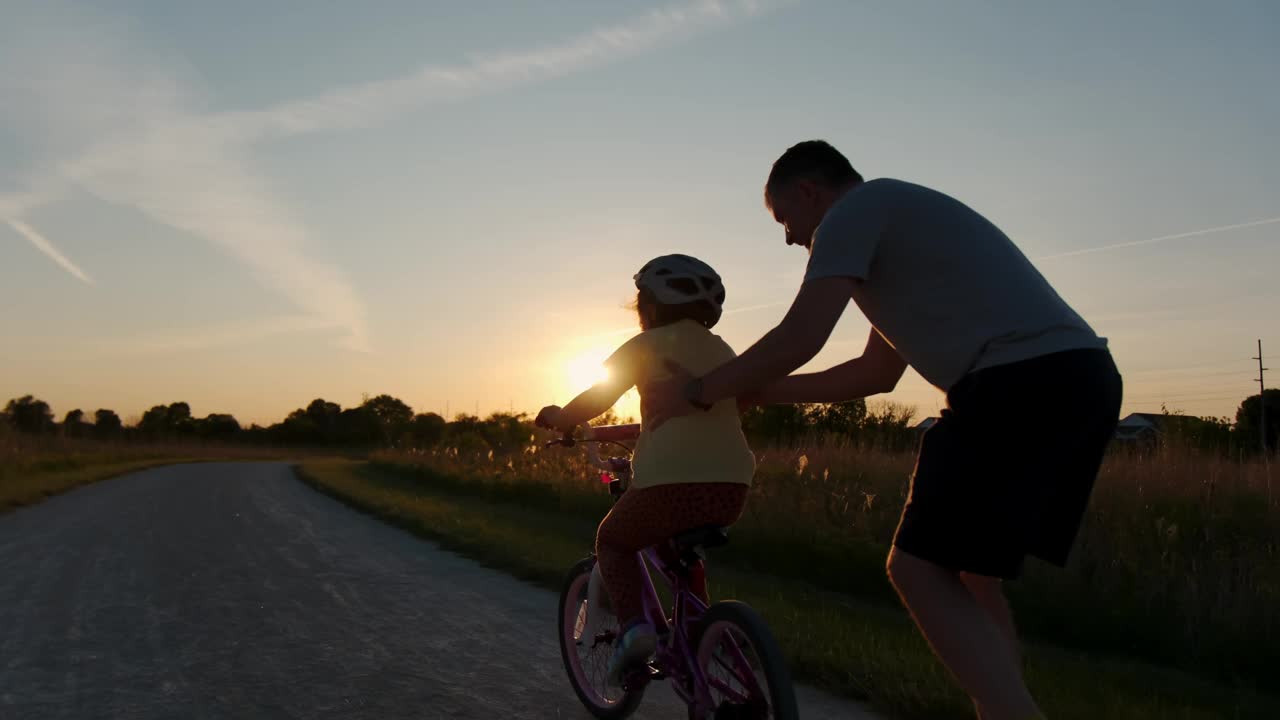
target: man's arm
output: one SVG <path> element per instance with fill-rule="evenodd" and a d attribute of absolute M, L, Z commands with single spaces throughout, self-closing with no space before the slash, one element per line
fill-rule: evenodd
<path fill-rule="evenodd" d="M 863 355 L 822 372 L 788 376 L 765 386 L 753 399 L 756 404 L 785 404 L 842 402 L 893 391 L 908 365 L 879 333 L 872 327 Z"/>
<path fill-rule="evenodd" d="M 701 401 L 709 404 L 759 388 L 787 375 L 813 358 L 825 344 L 850 300 L 854 280 L 842 277 L 827 277 L 806 282 L 780 324 L 736 358 L 720 366 L 702 378 Z"/>

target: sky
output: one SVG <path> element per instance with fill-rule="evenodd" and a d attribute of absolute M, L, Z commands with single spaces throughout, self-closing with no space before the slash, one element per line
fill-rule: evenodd
<path fill-rule="evenodd" d="M 154 404 L 187 401 L 196 415 L 228 411 L 244 422 L 270 423 L 319 396 L 350 407 L 367 395 L 392 393 L 423 413 L 531 411 L 584 390 L 599 362 L 635 331 L 632 275 L 648 258 L 673 251 L 697 255 L 718 269 L 727 286 L 726 314 L 715 330 L 740 352 L 778 323 L 798 288 L 807 255 L 784 240 L 760 198 L 770 164 L 791 143 L 821 137 L 841 149 L 864 176 L 908 179 L 952 194 L 998 224 L 1109 344 L 1126 379 L 1125 411 L 1174 411 L 1231 417 L 1242 398 L 1257 391 L 1256 339 L 1280 359 L 1280 95 L 1274 91 L 1280 6 L 1267 2 L 1016 3 L 1006 2 L 694 1 L 670 4 L 567 2 L 176 3 L 122 0 L 108 4 L 0 1 L 0 399 L 34 393 L 58 412 L 109 407 L 128 420 Z M 859 354 L 869 326 L 852 304 L 826 348 L 806 369 L 829 367 Z M 914 405 L 922 418 L 945 406 L 943 395 L 910 371 L 888 400 Z"/>

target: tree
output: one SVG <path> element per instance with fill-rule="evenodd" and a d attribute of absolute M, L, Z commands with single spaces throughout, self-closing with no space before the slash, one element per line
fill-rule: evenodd
<path fill-rule="evenodd" d="M 321 398 L 317 398 L 310 403 L 303 413 L 313 426 L 315 435 L 317 435 L 316 442 L 331 443 L 337 439 L 340 431 L 340 417 L 343 409 L 337 404 L 327 401 Z"/>
<path fill-rule="evenodd" d="M 526 414 L 495 413 L 479 424 L 478 430 L 480 435 L 491 449 L 498 451 L 526 446 L 534 430 Z"/>
<path fill-rule="evenodd" d="M 378 418 L 367 408 L 362 406 L 357 408 L 350 408 L 341 412 L 339 419 L 338 442 L 350 446 L 370 446 L 381 442 L 383 429 Z"/>
<path fill-rule="evenodd" d="M 189 405 L 185 402 L 176 402 L 169 405 L 166 411 L 168 427 L 172 432 L 184 434 L 194 432 L 195 425 Z"/>
<path fill-rule="evenodd" d="M 865 445 L 871 445 L 894 451 L 906 450 L 916 444 L 917 438 L 909 426 L 915 414 L 915 407 L 889 401 L 878 401 L 871 406 L 863 423 L 860 440 Z"/>
<path fill-rule="evenodd" d="M 84 413 L 82 409 L 75 409 L 67 412 L 62 423 L 62 433 L 68 437 L 77 437 L 83 435 L 88 425 L 83 421 Z"/>
<path fill-rule="evenodd" d="M 867 417 L 866 401 L 860 399 L 836 403 L 828 403 L 811 406 L 808 411 L 808 419 L 814 431 L 821 434 L 841 436 L 851 438 L 855 436 L 864 424 Z"/>
<path fill-rule="evenodd" d="M 414 417 L 408 432 L 410 441 L 414 446 L 422 448 L 433 447 L 439 444 L 445 436 L 447 424 L 443 417 L 435 413 L 430 412 L 423 414 L 419 414 Z"/>
<path fill-rule="evenodd" d="M 142 417 L 137 424 L 137 427 L 140 432 L 151 435 L 159 435 L 168 432 L 168 407 L 164 405 L 156 405 L 145 411 Z"/>
<path fill-rule="evenodd" d="M 1239 445 L 1244 448 L 1260 449 L 1262 445 L 1261 432 L 1262 412 L 1266 413 L 1265 423 L 1266 427 L 1266 448 L 1273 451 L 1277 448 L 1277 440 L 1280 435 L 1280 389 L 1270 388 L 1261 393 L 1250 396 L 1242 402 L 1236 414 L 1236 432 L 1240 434 Z"/>
<path fill-rule="evenodd" d="M 755 407 L 742 414 L 742 422 L 744 433 L 753 440 L 761 442 L 793 443 L 808 431 L 807 406 L 784 404 Z"/>
<path fill-rule="evenodd" d="M 412 408 L 400 400 L 389 395 L 384 394 L 365 400 L 360 407 L 373 417 L 379 430 L 380 439 L 383 444 L 390 444 L 401 437 L 412 421 L 414 416 Z"/>
<path fill-rule="evenodd" d="M 202 437 L 207 439 L 224 440 L 229 439 L 241 431 L 241 426 L 235 418 L 228 414 L 211 414 L 196 423 L 197 433 Z"/>
<path fill-rule="evenodd" d="M 11 399 L 5 407 L 4 416 L 10 425 L 18 431 L 30 433 L 42 433 L 51 431 L 55 425 L 52 411 L 47 403 L 30 395 L 19 398 Z"/>
<path fill-rule="evenodd" d="M 94 414 L 95 421 L 93 429 L 96 437 L 103 438 L 115 437 L 122 431 L 123 425 L 119 417 L 114 411 L 107 409 L 97 409 Z"/>
<path fill-rule="evenodd" d="M 1221 453 L 1229 453 L 1233 451 L 1233 444 L 1239 444 L 1239 433 L 1233 433 L 1231 422 L 1226 418 L 1201 417 L 1187 415 L 1177 410 L 1171 411 L 1162 404 L 1162 442 L 1168 446 L 1192 448 L 1203 451 Z M 1256 434 L 1254 440 L 1254 448 L 1257 444 Z"/>
<path fill-rule="evenodd" d="M 156 405 L 146 411 L 138 424 L 138 429 L 144 433 L 153 436 L 165 436 L 191 433 L 195 432 L 195 424 L 192 419 L 189 405 L 185 402 L 176 402 L 169 405 Z"/>

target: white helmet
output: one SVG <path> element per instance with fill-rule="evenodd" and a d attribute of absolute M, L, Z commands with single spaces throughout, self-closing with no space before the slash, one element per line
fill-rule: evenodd
<path fill-rule="evenodd" d="M 650 291 L 659 304 L 677 305 L 705 301 L 715 311 L 707 327 L 714 325 L 720 317 L 725 296 L 725 291 L 719 275 L 706 263 L 691 256 L 680 254 L 671 254 L 658 257 L 646 263 L 634 277 L 637 288 Z"/>

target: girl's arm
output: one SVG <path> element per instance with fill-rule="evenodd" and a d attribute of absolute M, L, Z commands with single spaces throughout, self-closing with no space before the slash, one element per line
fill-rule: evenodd
<path fill-rule="evenodd" d="M 550 406 L 540 412 L 535 423 L 544 426 L 567 432 L 605 413 L 616 404 L 623 394 L 635 385 L 635 372 L 629 363 L 619 361 L 616 357 L 607 366 L 609 373 L 608 377 L 577 396 L 564 407 Z"/>
<path fill-rule="evenodd" d="M 576 397 L 560 410 L 558 416 L 549 421 L 558 430 L 568 431 L 603 414 L 613 407 L 631 386 L 611 378 L 596 384 Z"/>

